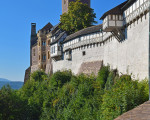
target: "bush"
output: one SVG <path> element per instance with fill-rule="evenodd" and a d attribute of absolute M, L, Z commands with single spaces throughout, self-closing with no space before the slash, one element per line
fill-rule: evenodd
<path fill-rule="evenodd" d="M 16 91 L 12 90 L 10 87 L 10 86 L 5 87 L 5 85 L 0 91 L 0 119 L 3 120 L 24 120 L 24 118 L 28 116 L 26 116 L 26 111 L 28 107 L 28 106 L 24 100 L 19 97 L 16 93 Z"/>
<path fill-rule="evenodd" d="M 114 84 L 115 80 L 115 79 L 117 72 L 118 71 L 114 70 L 112 72 L 111 70 L 108 76 L 107 81 L 105 85 L 105 90 L 110 90 Z"/>
<path fill-rule="evenodd" d="M 52 87 L 57 88 L 61 87 L 66 83 L 70 81 L 72 76 L 72 72 L 70 71 L 65 71 L 61 72 L 59 71 L 55 73 L 54 73 L 51 78 L 50 83 Z"/>
<path fill-rule="evenodd" d="M 30 80 L 39 81 L 47 80 L 47 76 L 45 72 L 43 71 L 37 71 L 33 72 L 30 76 Z"/>
<path fill-rule="evenodd" d="M 103 66 L 98 73 L 98 76 L 96 80 L 97 81 L 100 83 L 100 86 L 103 90 L 105 86 L 105 84 L 106 83 L 110 70 L 109 72 L 109 67 L 107 66 Z"/>
<path fill-rule="evenodd" d="M 110 71 L 108 67 L 102 67 L 101 71 L 100 69 L 97 79 L 95 76 L 88 76 L 84 74 L 76 75 L 76 76 L 71 73 L 71 71 L 65 71 L 61 72 L 59 71 L 55 73 L 49 78 L 46 74 L 41 71 L 37 71 L 32 74 L 30 78 L 23 87 L 22 89 L 15 91 L 8 87 L 3 87 L 0 91 L 0 119 L 5 120 L 55 120 L 100 120 L 112 120 L 123 113 L 127 111 L 148 100 L 149 90 L 148 85 L 148 81 L 146 80 L 140 82 L 138 81 L 133 81 L 129 75 L 123 75 L 119 77 L 116 71 Z"/>
<path fill-rule="evenodd" d="M 131 77 L 127 75 L 122 75 L 114 85 L 111 90 L 109 90 L 105 91 L 105 93 L 103 97 L 103 102 L 101 108 L 101 112 L 100 119 L 103 120 L 112 120 L 123 113 L 128 111 L 132 109 L 145 101 L 146 99 L 141 98 L 141 94 L 145 94 L 144 95 L 146 98 L 145 91 L 146 90 L 141 91 L 141 88 L 138 87 L 139 84 L 138 81 L 132 81 Z"/>

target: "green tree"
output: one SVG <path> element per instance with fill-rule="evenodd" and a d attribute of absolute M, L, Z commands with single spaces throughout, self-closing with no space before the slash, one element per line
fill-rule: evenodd
<path fill-rule="evenodd" d="M 94 24 L 94 23 L 98 23 L 93 19 L 96 18 L 96 14 L 95 14 L 93 9 L 88 7 L 88 5 L 86 4 L 81 3 L 80 0 L 76 0 L 75 2 L 72 2 L 69 4 L 68 13 L 63 13 L 65 14 L 61 15 L 60 22 L 62 23 L 60 27 L 62 30 L 63 28 L 63 30 L 68 32 L 68 34 L 71 34 L 80 30 L 84 28 L 86 28 Z"/>
<path fill-rule="evenodd" d="M 127 75 L 122 75 L 116 82 L 112 88 L 113 89 L 107 90 L 106 90 L 103 96 L 103 102 L 101 108 L 101 113 L 99 115 L 100 118 L 98 119 L 105 120 L 112 120 L 123 113 L 128 111 L 132 109 L 140 104 L 141 104 L 147 100 L 148 100 L 147 89 L 144 89 L 145 86 L 148 86 L 147 82 L 139 83 L 138 81 L 134 81 L 130 78 L 132 77 Z"/>
<path fill-rule="evenodd" d="M 0 91 L 0 120 L 112 120 L 121 114 L 127 111 L 148 100 L 149 91 L 148 85 L 148 81 L 146 80 L 140 82 L 136 81 L 133 81 L 129 75 L 123 75 L 119 77 L 116 73 L 116 71 L 110 71 L 108 67 L 103 67 L 99 72 L 97 79 L 93 75 L 89 76 L 84 74 L 76 75 L 76 76 L 71 73 L 71 71 L 65 71 L 61 72 L 59 71 L 55 73 L 49 78 L 45 73 L 41 71 L 37 71 L 31 74 L 30 80 L 28 80 L 24 86 L 19 90 L 13 90 L 9 87 L 3 87 Z"/>
<path fill-rule="evenodd" d="M 108 66 L 103 66 L 98 73 L 98 76 L 96 80 L 100 85 L 100 88 L 103 89 L 105 88 L 105 85 L 107 81 L 107 79 L 109 75 L 109 71 L 110 73 L 109 68 Z"/>
<path fill-rule="evenodd" d="M 3 120 L 25 120 L 25 119 L 27 116 L 27 111 L 28 107 L 26 101 L 25 101 L 19 97 L 16 93 L 16 91 L 12 90 L 10 87 L 10 86 L 5 87 L 5 85 L 0 91 L 0 119 Z"/>

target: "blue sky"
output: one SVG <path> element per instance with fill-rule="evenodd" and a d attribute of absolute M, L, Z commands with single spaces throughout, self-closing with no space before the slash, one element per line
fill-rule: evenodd
<path fill-rule="evenodd" d="M 14 81 L 23 81 L 24 79 L 25 69 L 29 67 L 30 61 L 30 53 L 29 49 L 30 45 L 30 35 L 31 23 L 33 22 L 37 23 L 37 30 L 41 29 L 44 25 L 50 22 L 54 25 L 58 23 L 61 13 L 61 0 L 1 0 L 0 3 L 0 78 L 5 78 Z M 96 19 L 100 25 L 101 21 L 99 19 L 102 15 L 105 12 L 125 1 L 126 0 L 91 0 L 91 6 L 96 14 L 97 18 Z"/>

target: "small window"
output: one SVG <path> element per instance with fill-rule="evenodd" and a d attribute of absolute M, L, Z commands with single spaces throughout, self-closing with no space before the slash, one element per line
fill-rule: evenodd
<path fill-rule="evenodd" d="M 46 46 L 46 42 L 44 41 L 42 41 L 42 46 Z"/>
<path fill-rule="evenodd" d="M 39 61 L 40 59 L 40 54 L 39 56 Z"/>
<path fill-rule="evenodd" d="M 51 52 L 53 55 L 54 51 L 54 47 L 53 46 Z"/>
<path fill-rule="evenodd" d="M 84 52 L 83 50 L 82 55 L 85 56 L 86 54 L 85 50 Z"/>
<path fill-rule="evenodd" d="M 53 51 L 55 54 L 55 45 L 54 47 L 54 51 Z"/>
<path fill-rule="evenodd" d="M 48 59 L 50 59 L 50 52 L 48 50 Z"/>
<path fill-rule="evenodd" d="M 69 51 L 68 52 L 67 50 L 66 55 L 69 55 Z"/>
<path fill-rule="evenodd" d="M 120 20 L 119 15 L 118 16 L 118 20 Z"/>
<path fill-rule="evenodd" d="M 42 58 L 42 60 L 46 60 L 46 55 L 43 55 Z"/>
<path fill-rule="evenodd" d="M 51 55 L 52 53 L 52 46 L 51 48 Z"/>
<path fill-rule="evenodd" d="M 111 20 L 113 20 L 113 15 L 111 15 Z"/>
<path fill-rule="evenodd" d="M 39 45 L 40 47 L 40 43 L 39 41 Z"/>

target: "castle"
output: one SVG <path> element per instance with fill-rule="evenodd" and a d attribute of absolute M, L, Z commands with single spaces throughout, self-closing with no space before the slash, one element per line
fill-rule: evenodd
<path fill-rule="evenodd" d="M 118 69 L 119 74 L 132 74 L 133 78 L 142 80 L 148 76 L 149 54 L 149 0 L 128 0 L 123 3 L 111 9 L 105 13 L 103 15 L 100 19 L 103 20 L 103 24 L 97 25 L 83 29 L 73 34 L 69 35 L 58 27 L 61 23 L 54 26 L 50 23 L 46 25 L 36 33 L 36 24 L 34 23 L 31 24 L 31 30 L 30 53 L 30 67 L 26 70 L 25 77 L 25 81 L 29 78 L 29 74 L 35 71 L 40 69 L 44 70 L 47 74 L 51 74 L 59 70 L 72 70 L 72 72 L 76 74 L 80 73 L 84 73 L 88 74 L 92 73 L 96 74 L 102 65 L 109 65 L 111 69 Z M 68 4 L 73 0 L 62 0 L 62 11 L 63 13 L 68 11 Z M 90 0 L 82 0 L 80 1 L 89 5 L 90 7 Z"/>

